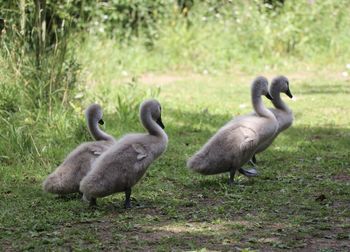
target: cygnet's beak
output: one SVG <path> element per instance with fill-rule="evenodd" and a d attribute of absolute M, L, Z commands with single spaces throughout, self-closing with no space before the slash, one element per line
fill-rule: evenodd
<path fill-rule="evenodd" d="M 103 119 L 101 119 L 97 122 L 101 125 L 104 125 L 104 123 Z"/>
<path fill-rule="evenodd" d="M 156 120 L 156 122 L 163 130 L 165 127 L 162 121 L 161 116 Z"/>
<path fill-rule="evenodd" d="M 290 98 L 293 98 L 293 96 L 289 88 L 288 89 L 285 94 Z"/>
<path fill-rule="evenodd" d="M 273 100 L 273 97 L 269 94 L 271 93 L 267 93 L 265 96 L 270 100 Z"/>

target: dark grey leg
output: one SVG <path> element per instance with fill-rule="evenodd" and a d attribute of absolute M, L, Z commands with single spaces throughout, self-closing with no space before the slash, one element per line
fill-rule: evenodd
<path fill-rule="evenodd" d="M 252 159 L 249 160 L 249 162 L 253 167 L 251 169 L 247 169 L 241 168 L 239 170 L 240 173 L 248 177 L 253 177 L 258 175 L 256 164 L 256 160 L 255 153 L 252 158 Z"/>
<path fill-rule="evenodd" d="M 255 154 L 254 154 L 251 161 L 255 164 L 253 164 L 254 167 L 257 162 Z"/>
<path fill-rule="evenodd" d="M 130 200 L 131 192 L 131 188 L 127 188 L 125 191 L 125 203 L 124 205 L 126 209 L 131 208 L 131 198 Z"/>
<path fill-rule="evenodd" d="M 97 206 L 97 202 L 96 198 L 93 198 L 93 196 L 90 200 L 89 205 L 90 207 L 94 207 Z"/>
<path fill-rule="evenodd" d="M 250 163 L 254 168 L 255 166 L 256 165 L 252 159 L 248 161 L 250 162 L 248 163 Z"/>
<path fill-rule="evenodd" d="M 230 175 L 228 183 L 231 187 L 232 186 L 234 182 L 235 171 L 237 170 L 233 169 L 231 170 L 230 171 Z"/>
<path fill-rule="evenodd" d="M 92 207 L 97 206 L 96 198 L 88 196 L 89 195 L 83 194 L 82 200 L 89 203 L 89 206 Z"/>

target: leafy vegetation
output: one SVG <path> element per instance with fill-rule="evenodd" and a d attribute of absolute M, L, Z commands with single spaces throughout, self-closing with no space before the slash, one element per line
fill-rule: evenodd
<path fill-rule="evenodd" d="M 332 64 L 347 63 L 349 52 L 349 38 L 347 34 L 347 28 L 350 23 L 350 19 L 347 13 L 350 7 L 349 1 L 321 1 L 317 2 L 307 1 L 287 1 L 283 7 L 271 12 L 260 4 L 256 4 L 239 1 L 221 3 L 214 1 L 209 1 L 202 4 L 194 4 L 186 17 L 175 15 L 171 12 L 155 25 L 154 34 L 151 47 L 147 41 L 146 35 L 140 33 L 137 39 L 131 39 L 118 43 L 108 38 L 109 33 L 105 31 L 103 22 L 96 22 L 96 26 L 90 28 L 91 35 L 82 51 L 84 59 L 90 62 L 98 58 L 98 67 L 94 66 L 93 70 L 103 71 L 106 62 L 114 61 L 116 66 L 115 71 L 108 71 L 115 75 L 125 73 L 138 74 L 146 71 L 175 70 L 190 70 L 198 72 L 213 72 L 231 69 L 232 67 L 241 68 L 245 71 L 255 71 L 264 67 L 271 69 L 284 65 L 287 69 L 301 61 L 310 64 Z"/>
<path fill-rule="evenodd" d="M 0 250 L 110 250 L 122 248 L 127 251 L 142 250 L 200 250 L 243 251 L 288 249 L 295 250 L 345 251 L 350 249 L 349 238 L 349 150 L 350 120 L 348 114 L 350 39 L 348 35 L 350 2 L 345 0 L 303 1 L 164 1 L 43 1 L 0 1 L 5 28 L 0 35 L 0 201 Z M 138 105 L 149 96 L 159 99 L 163 108 L 163 118 L 170 141 L 167 152 L 151 166 L 143 180 L 134 188 L 134 208 L 126 211 L 122 207 L 123 194 L 117 194 L 100 200 L 98 209 L 89 209 L 76 194 L 66 198 L 57 198 L 42 192 L 41 184 L 45 177 L 61 163 L 65 156 L 81 142 L 90 140 L 82 110 L 91 102 L 99 102 L 104 109 L 105 131 L 117 137 L 128 132 L 144 131 L 138 121 Z M 295 100 L 286 100 L 295 113 L 295 124 L 277 139 L 270 149 L 258 156 L 260 176 L 252 180 L 240 176 L 235 187 L 227 186 L 227 175 L 203 177 L 188 171 L 184 163 L 217 129 L 234 116 L 251 112 L 249 84 L 256 75 L 263 74 L 271 77 L 282 73 L 289 77 Z"/>

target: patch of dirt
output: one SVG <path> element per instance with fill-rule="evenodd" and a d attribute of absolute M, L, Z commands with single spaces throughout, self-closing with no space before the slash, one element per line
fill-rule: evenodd
<path fill-rule="evenodd" d="M 217 233 L 223 233 L 227 232 L 232 228 L 231 225 L 238 225 L 247 227 L 251 227 L 254 225 L 250 222 L 244 220 L 236 221 L 233 220 L 228 223 L 215 224 L 206 222 L 190 222 L 179 224 L 174 225 L 174 223 L 170 223 L 165 225 L 161 225 L 156 227 L 153 226 L 148 228 L 151 230 L 157 232 L 161 231 L 162 232 L 181 233 L 187 232 L 194 233 L 204 232 L 208 230 L 213 231 Z"/>
<path fill-rule="evenodd" d="M 307 245 L 303 248 L 295 251 L 306 251 L 304 252 L 311 251 L 318 251 L 322 250 L 329 249 L 332 251 L 350 251 L 350 242 L 348 239 L 344 239 L 338 240 L 340 239 L 336 239 L 331 235 L 327 237 L 329 238 L 314 238 L 306 240 Z"/>
<path fill-rule="evenodd" d="M 142 245 L 142 249 L 138 251 L 154 251 L 157 245 L 159 251 L 160 248 L 159 245 L 162 244 L 162 248 L 165 251 L 169 251 L 171 247 L 172 251 L 184 251 L 193 250 L 194 248 L 198 249 L 205 248 L 210 251 L 239 251 L 240 245 L 232 242 L 230 244 L 226 241 L 221 241 L 221 239 L 204 233 L 178 232 L 178 233 L 166 231 L 156 232 L 152 232 L 141 230 L 126 234 L 129 236 L 134 238 L 123 242 L 122 246 L 135 249 L 135 250 L 140 249 L 141 246 L 137 244 L 137 240 L 144 241 L 148 242 Z"/>
<path fill-rule="evenodd" d="M 192 73 L 188 74 L 182 73 L 168 73 L 162 74 L 146 73 L 139 78 L 140 83 L 148 85 L 154 85 L 159 86 L 163 85 L 172 84 L 179 81 L 192 80 L 199 80 L 205 78 L 205 76 L 197 74 Z"/>
<path fill-rule="evenodd" d="M 340 172 L 342 173 L 339 173 L 333 176 L 332 179 L 338 181 L 346 181 L 350 182 L 350 175 L 344 172 Z"/>
<path fill-rule="evenodd" d="M 7 240 L 0 240 L 0 251 L 4 251 L 8 252 L 7 251 L 11 252 L 12 251 L 16 251 L 14 250 L 16 249 L 12 248 L 12 244 L 11 241 Z"/>
<path fill-rule="evenodd" d="M 304 252 L 325 250 L 336 251 L 350 251 L 349 228 L 344 228 L 336 227 L 330 230 L 324 231 L 320 229 L 318 233 L 300 234 L 294 230 L 290 230 L 287 225 L 282 224 L 282 226 L 278 225 L 275 227 L 267 224 L 265 227 L 264 224 L 261 230 L 256 229 L 244 234 L 244 238 L 243 242 L 251 243 L 253 248 L 258 249 L 261 251 L 274 251 L 280 249 L 288 249 L 294 251 L 300 251 Z M 283 230 L 285 226 L 286 230 Z"/>
<path fill-rule="evenodd" d="M 265 76 L 270 80 L 280 74 L 286 75 L 289 79 L 294 85 L 294 82 L 311 81 L 314 79 L 321 79 L 332 81 L 350 81 L 350 77 L 342 75 L 342 69 L 310 69 L 310 70 L 281 73 L 276 70 L 269 70 L 261 72 L 255 74 L 247 73 L 237 69 L 232 69 L 232 71 L 227 74 L 214 75 L 206 72 L 201 73 L 178 71 L 159 73 L 152 73 L 154 72 L 145 73 L 139 76 L 125 76 L 117 80 L 112 81 L 111 85 L 116 85 L 122 83 L 128 83 L 136 81 L 144 85 L 161 86 L 165 85 L 174 84 L 180 81 L 197 81 L 206 80 L 209 78 L 213 78 L 213 79 L 222 77 L 227 78 L 227 76 L 233 76 L 236 83 L 248 84 L 252 81 L 255 76 L 261 75 Z"/>
<path fill-rule="evenodd" d="M 179 81 L 203 80 L 211 77 L 214 75 L 196 73 L 190 72 L 189 73 L 183 72 L 169 72 L 167 73 L 146 73 L 142 75 L 138 78 L 139 82 L 143 84 L 160 86 L 162 85 L 173 84 Z M 307 80 L 311 80 L 317 78 L 321 78 L 327 80 L 350 80 L 348 77 L 344 77 L 341 70 L 334 70 L 332 71 L 327 69 L 323 70 L 318 70 L 313 69 L 308 71 L 298 71 L 287 73 L 282 73 L 285 75 L 293 82 L 297 81 L 298 82 Z M 255 76 L 238 70 L 234 70 L 234 72 L 229 74 L 235 77 L 235 79 L 243 83 L 250 83 Z M 270 80 L 279 74 L 274 71 L 268 71 L 264 72 L 255 74 L 260 75 L 266 76 Z"/>
<path fill-rule="evenodd" d="M 310 65 L 305 65 L 302 69 L 299 65 L 298 69 L 290 72 L 285 72 L 287 71 L 281 72 L 279 69 L 267 70 L 257 74 L 266 76 L 269 79 L 271 79 L 277 75 L 286 75 L 290 81 L 298 81 L 298 82 L 307 80 L 320 79 L 338 81 L 350 81 L 350 77 L 344 74 L 345 68 L 333 67 L 328 67 L 328 66 L 323 68 L 317 67 Z"/>

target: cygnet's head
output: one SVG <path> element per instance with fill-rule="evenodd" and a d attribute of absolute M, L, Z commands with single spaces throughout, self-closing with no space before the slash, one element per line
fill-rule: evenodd
<path fill-rule="evenodd" d="M 85 112 L 85 117 L 86 115 L 87 120 L 92 120 L 93 123 L 98 123 L 102 125 L 104 124 L 104 122 L 102 118 L 103 116 L 103 114 L 101 106 L 97 104 L 92 104 L 90 105 L 89 105 Z"/>
<path fill-rule="evenodd" d="M 278 76 L 273 79 L 271 83 L 270 92 L 273 93 L 272 89 L 273 90 L 277 90 L 277 91 L 285 93 L 288 97 L 293 98 L 293 96 L 289 88 L 289 81 L 287 77 L 283 76 Z"/>
<path fill-rule="evenodd" d="M 265 77 L 261 76 L 260 76 L 256 78 L 255 79 L 252 84 L 252 94 L 265 95 L 268 99 L 272 100 L 273 98 L 269 92 L 268 85 L 268 81 Z"/>
<path fill-rule="evenodd" d="M 141 104 L 140 109 L 140 115 L 142 116 L 146 116 L 150 114 L 153 120 L 163 129 L 165 128 L 161 118 L 161 106 L 159 102 L 157 100 L 153 99 L 148 99 L 150 100 L 146 100 Z"/>

